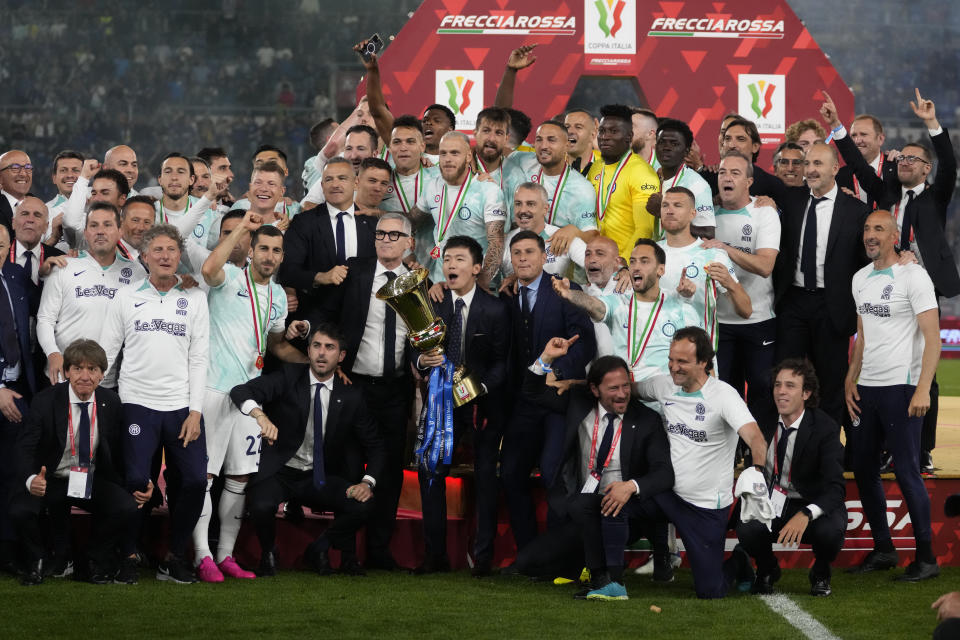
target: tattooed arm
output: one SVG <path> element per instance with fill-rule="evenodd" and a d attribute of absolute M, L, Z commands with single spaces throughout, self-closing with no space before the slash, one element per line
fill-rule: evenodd
<path fill-rule="evenodd" d="M 504 247 L 504 221 L 486 223 L 487 241 L 488 245 L 486 253 L 484 257 L 483 265 L 479 280 L 482 287 L 489 288 L 490 283 L 500 268 Z"/>

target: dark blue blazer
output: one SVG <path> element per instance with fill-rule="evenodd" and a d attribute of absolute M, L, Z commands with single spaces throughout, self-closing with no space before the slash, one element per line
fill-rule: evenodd
<path fill-rule="evenodd" d="M 39 290 L 26 273 L 23 267 L 7 260 L 3 263 L 2 272 L 4 281 L 8 289 L 13 306 L 13 313 L 17 328 L 18 339 L 21 352 L 21 378 L 28 386 L 32 393 L 36 388 L 36 378 L 30 342 L 30 325 L 31 317 L 35 316 L 39 303 Z"/>
<path fill-rule="evenodd" d="M 464 337 L 463 364 L 467 370 L 486 386 L 488 395 L 483 398 L 496 397 L 506 387 L 510 338 L 507 328 L 508 317 L 504 302 L 485 291 L 478 285 L 475 289 L 465 328 Z M 445 289 L 443 301 L 436 306 L 435 310 L 447 327 L 447 337 L 454 314 L 451 291 Z"/>
<path fill-rule="evenodd" d="M 553 290 L 551 274 L 543 272 L 532 314 L 533 320 L 531 358 L 526 358 L 522 352 L 520 295 L 506 297 L 511 326 L 511 368 L 510 383 L 513 388 L 519 388 L 523 381 L 524 371 L 542 352 L 548 341 L 555 337 L 569 338 L 579 334 L 579 339 L 570 349 L 567 355 L 556 360 L 552 366 L 557 379 L 585 379 L 587 364 L 592 361 L 596 353 L 596 343 L 593 324 L 585 312 L 574 305 L 568 304 Z M 580 290 L 579 284 L 571 283 L 571 288 Z"/>

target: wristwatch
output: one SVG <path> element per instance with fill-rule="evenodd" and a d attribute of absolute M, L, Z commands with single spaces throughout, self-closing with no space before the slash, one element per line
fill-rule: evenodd
<path fill-rule="evenodd" d="M 799 511 L 808 517 L 808 519 L 812 520 L 813 518 L 812 513 L 808 507 L 804 505 Z"/>

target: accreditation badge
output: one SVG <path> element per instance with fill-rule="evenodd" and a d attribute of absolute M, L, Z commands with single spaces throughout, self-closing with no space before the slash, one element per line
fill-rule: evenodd
<path fill-rule="evenodd" d="M 91 467 L 85 466 L 74 466 L 70 468 L 67 492 L 67 497 L 82 499 L 90 499 L 92 495 L 92 489 L 93 471 Z"/>
<path fill-rule="evenodd" d="M 775 486 L 771 494 L 770 498 L 774 509 L 775 517 L 779 518 L 782 514 L 787 500 L 787 493 L 781 486 Z"/>

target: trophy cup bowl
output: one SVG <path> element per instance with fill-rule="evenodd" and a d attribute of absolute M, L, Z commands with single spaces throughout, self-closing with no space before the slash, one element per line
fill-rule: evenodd
<path fill-rule="evenodd" d="M 446 332 L 446 326 L 434 311 L 427 290 L 427 270 L 421 268 L 399 276 L 386 284 L 377 291 L 376 297 L 390 306 L 405 323 L 409 330 L 408 339 L 413 347 L 422 354 L 438 348 L 443 353 L 441 345 Z M 455 407 L 460 407 L 483 394 L 483 389 L 477 380 L 467 373 L 461 364 L 454 370 L 453 385 L 453 398 Z"/>

